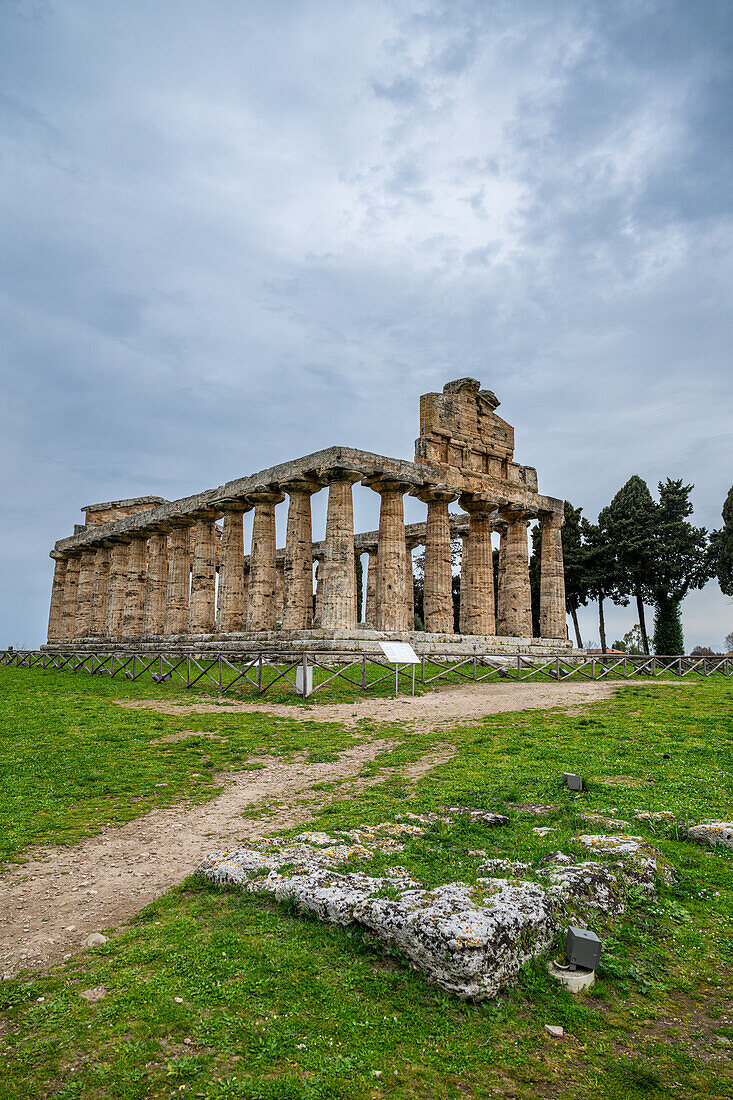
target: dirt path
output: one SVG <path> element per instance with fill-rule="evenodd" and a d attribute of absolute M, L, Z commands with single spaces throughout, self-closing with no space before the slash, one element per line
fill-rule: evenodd
<path fill-rule="evenodd" d="M 384 772 L 373 777 L 358 777 L 362 765 L 391 746 L 388 740 L 368 740 L 343 751 L 336 762 L 305 765 L 305 755 L 253 760 L 264 765 L 263 769 L 217 777 L 224 790 L 212 800 L 199 806 L 186 803 L 149 813 L 118 828 L 110 828 L 72 847 L 35 848 L 21 867 L 0 876 L 0 972 L 4 978 L 24 967 L 48 967 L 81 947 L 87 934 L 120 925 L 191 872 L 201 857 L 218 844 L 265 835 L 280 828 L 307 822 L 329 795 L 312 789 L 322 781 L 343 780 L 351 791 L 383 780 Z M 368 699 L 361 702 L 307 707 L 239 702 L 223 705 L 201 702 L 126 701 L 120 705 L 147 707 L 174 714 L 264 711 L 302 721 L 336 721 L 352 726 L 362 717 L 381 722 L 408 722 L 414 728 L 434 728 L 469 723 L 492 713 L 554 707 L 575 709 L 613 696 L 612 684 L 592 683 L 466 684 L 417 698 Z M 399 772 L 410 780 L 416 780 L 455 754 L 452 746 L 436 742 L 429 754 Z M 270 812 L 255 819 L 242 818 L 243 812 L 265 798 L 274 801 Z"/>
<path fill-rule="evenodd" d="M 356 778 L 363 764 L 393 746 L 388 740 L 364 742 L 344 751 L 335 763 L 306 764 L 304 754 L 284 759 L 265 757 L 252 759 L 264 765 L 263 769 L 216 777 L 225 787 L 215 799 L 202 805 L 181 804 L 164 810 L 155 810 L 120 827 L 108 829 L 73 846 L 32 850 L 29 861 L 0 878 L 0 973 L 7 978 L 23 967 L 49 967 L 80 947 L 89 933 L 120 925 L 191 872 L 203 855 L 218 845 L 261 835 L 308 821 L 329 795 L 311 789 L 323 780 L 345 780 L 350 791 L 385 779 L 383 771 L 373 777 Z M 440 745 L 413 765 L 398 770 L 414 781 L 455 753 L 453 746 Z M 269 814 L 248 821 L 241 813 L 265 798 L 278 803 Z"/>
<path fill-rule="evenodd" d="M 491 714 L 509 711 L 558 707 L 568 708 L 612 698 L 616 685 L 606 682 L 493 682 L 489 683 L 468 683 L 461 685 L 451 685 L 418 697 L 405 696 L 385 698 L 364 696 L 353 702 L 333 704 L 280 704 L 264 702 L 234 701 L 225 703 L 204 701 L 192 702 L 184 697 L 179 700 L 116 700 L 118 706 L 134 709 L 152 708 L 162 713 L 177 715 L 211 713 L 250 713 L 263 712 L 300 721 L 328 722 L 337 721 L 350 728 L 364 718 L 377 722 L 410 722 L 413 728 L 439 728 L 457 721 L 468 722 Z"/>

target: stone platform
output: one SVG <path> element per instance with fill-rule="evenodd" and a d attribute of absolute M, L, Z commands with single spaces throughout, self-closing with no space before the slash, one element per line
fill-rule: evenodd
<path fill-rule="evenodd" d="M 312 656 L 342 654 L 356 658 L 364 654 L 383 660 L 379 643 L 385 641 L 409 642 L 418 656 L 463 659 L 478 655 L 541 658 L 561 654 L 565 656 L 580 655 L 584 651 L 574 649 L 568 639 L 562 639 L 430 633 L 421 631 L 378 631 L 366 627 L 353 630 L 335 631 L 316 630 L 286 631 L 282 630 L 203 635 L 151 636 L 139 638 L 118 637 L 110 639 L 81 638 L 66 642 L 56 642 L 43 647 L 46 651 L 63 652 L 129 653 L 172 656 L 266 655 L 286 660 L 295 660 L 305 654 Z"/>

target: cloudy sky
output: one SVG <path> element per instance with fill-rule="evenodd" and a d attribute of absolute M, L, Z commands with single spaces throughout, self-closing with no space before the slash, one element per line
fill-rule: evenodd
<path fill-rule="evenodd" d="M 731 264 L 733 152 L 733 8 L 728 0 L 421 0 L 1 0 L 0 9 L 2 403 L 2 524 L 0 528 L 0 644 L 35 646 L 44 638 L 54 541 L 70 533 L 87 503 L 147 494 L 176 498 L 337 442 L 410 458 L 418 430 L 418 395 L 467 374 L 496 391 L 516 432 L 517 460 L 538 467 L 541 490 L 579 504 L 592 519 L 633 472 L 655 485 L 666 475 L 693 481 L 697 523 L 719 527 L 722 502 L 732 480 Z M 719 645 L 733 626 L 733 604 L 712 584 L 684 604 L 686 642 Z M 376 525 L 377 495 L 356 489 L 357 525 Z M 608 609 L 610 640 L 634 624 L 633 609 Z M 593 608 L 581 619 L 587 635 L 599 637 Z M 407 518 L 423 519 L 424 507 L 412 501 Z M 319 535 L 325 493 L 313 509 Z"/>

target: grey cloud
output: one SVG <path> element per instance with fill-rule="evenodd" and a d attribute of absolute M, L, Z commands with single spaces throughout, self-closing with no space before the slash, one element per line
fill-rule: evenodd
<path fill-rule="evenodd" d="M 50 546 L 78 520 L 81 503 L 150 492 L 175 497 L 338 441 L 409 457 L 418 428 L 417 395 L 467 373 L 495 389 L 516 432 L 519 459 L 538 467 L 541 486 L 596 513 L 632 471 L 654 484 L 667 474 L 694 481 L 698 522 L 716 526 L 730 474 L 731 220 L 731 11 L 728 3 L 599 5 L 581 0 L 403 5 L 392 1 L 310 4 L 223 1 L 109 5 L 62 1 L 0 7 L 0 72 L 5 148 L 0 189 L 0 323 L 3 333 L 4 533 L 0 534 L 3 641 L 39 642 L 46 610 Z M 727 602 L 708 591 L 690 600 L 690 645 L 733 629 Z M 358 523 L 375 525 L 376 502 L 366 490 L 356 493 Z M 631 611 L 608 609 L 618 634 L 631 625 Z M 420 518 L 422 505 L 408 501 L 410 518 Z"/>

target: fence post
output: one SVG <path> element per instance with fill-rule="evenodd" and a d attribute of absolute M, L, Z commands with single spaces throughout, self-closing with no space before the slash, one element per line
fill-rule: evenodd
<path fill-rule="evenodd" d="M 262 692 L 262 674 L 263 660 L 262 653 L 260 653 L 258 663 L 258 693 L 261 694 Z"/>
<path fill-rule="evenodd" d="M 187 655 L 186 660 L 186 667 L 187 687 L 191 687 L 190 676 L 190 655 Z"/>
<path fill-rule="evenodd" d="M 218 681 L 219 691 L 221 694 L 222 688 L 222 659 L 220 655 L 218 661 Z"/>

